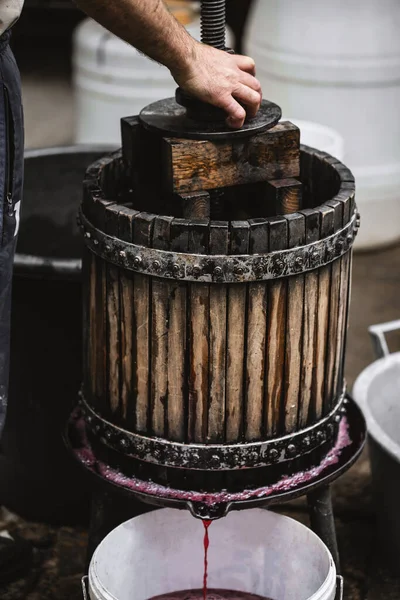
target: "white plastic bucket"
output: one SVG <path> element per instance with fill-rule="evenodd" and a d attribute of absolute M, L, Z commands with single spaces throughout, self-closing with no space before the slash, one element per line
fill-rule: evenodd
<path fill-rule="evenodd" d="M 316 0 L 254 0 L 245 35 L 244 48 L 256 61 L 257 75 L 262 84 L 264 95 L 281 106 L 284 113 L 296 115 L 300 119 L 317 122 L 337 130 L 345 140 L 345 162 L 353 172 L 357 185 L 357 200 L 362 216 L 362 226 L 355 245 L 357 249 L 371 248 L 392 243 L 400 238 L 400 120 L 398 116 L 400 101 L 400 2 L 396 0 L 339 0 L 335 2 Z"/>
<path fill-rule="evenodd" d="M 86 19 L 75 29 L 73 43 L 73 82 L 75 98 L 75 112 L 76 116 L 75 135 L 76 143 L 91 144 L 95 143 L 120 144 L 120 118 L 137 114 L 147 105 L 158 100 L 174 96 L 177 85 L 167 68 L 151 60 L 129 45 L 107 31 L 92 19 Z M 198 41 L 201 36 L 199 16 L 187 2 L 190 21 L 186 26 L 187 31 Z M 233 46 L 233 36 L 227 28 L 227 45 Z"/>
<path fill-rule="evenodd" d="M 344 161 L 344 138 L 334 129 L 314 122 L 301 120 L 301 119 L 285 117 L 281 120 L 290 121 L 300 129 L 300 139 L 301 143 L 313 148 L 326 152 L 341 161 Z"/>
<path fill-rule="evenodd" d="M 400 514 L 398 509 L 400 490 L 400 351 L 390 355 L 383 334 L 400 329 L 400 320 L 390 323 L 371 327 L 370 332 L 374 339 L 377 355 L 382 357 L 367 367 L 358 377 L 353 388 L 353 396 L 365 416 L 369 435 L 369 447 L 373 484 L 373 490 L 377 516 L 377 532 L 381 552 L 389 566 L 395 575 L 400 576 Z"/>
<path fill-rule="evenodd" d="M 261 509 L 253 509 L 231 514 L 213 523 L 209 529 L 210 543 L 208 558 L 208 587 L 221 588 L 254 593 L 277 600 L 334 600 L 336 591 L 336 572 L 331 555 L 320 539 L 309 529 L 295 520 Z M 162 509 L 133 518 L 112 531 L 97 548 L 90 563 L 88 579 L 90 600 L 147 600 L 156 595 L 180 590 L 201 588 L 203 577 L 203 540 L 204 530 L 201 522 L 191 516 L 189 512 L 172 509 Z"/>

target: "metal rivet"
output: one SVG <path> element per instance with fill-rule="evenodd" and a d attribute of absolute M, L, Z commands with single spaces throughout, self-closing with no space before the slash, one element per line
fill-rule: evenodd
<path fill-rule="evenodd" d="M 112 248 L 108 245 L 106 245 L 105 248 L 106 251 L 110 251 L 111 249 Z"/>
<path fill-rule="evenodd" d="M 95 245 L 97 246 L 99 243 L 100 242 L 96 239 L 95 238 L 93 242 L 94 244 Z"/>
<path fill-rule="evenodd" d="M 296 446 L 293 444 L 289 444 L 287 448 L 287 454 L 290 456 L 294 456 L 296 452 Z"/>
<path fill-rule="evenodd" d="M 219 455 L 214 455 L 210 458 L 209 463 L 211 467 L 216 469 L 220 467 L 220 458 L 217 456 Z"/>
<path fill-rule="evenodd" d="M 122 450 L 127 450 L 129 446 L 129 442 L 126 439 L 122 438 L 121 440 L 120 438 L 119 444 Z"/>
<path fill-rule="evenodd" d="M 239 276 L 243 275 L 244 271 L 244 269 L 242 267 L 238 266 L 237 265 L 234 269 L 234 271 L 235 275 Z"/>
<path fill-rule="evenodd" d="M 133 261 L 133 264 L 135 268 L 137 268 L 141 266 L 142 262 L 142 260 L 140 256 L 136 256 Z"/>
<path fill-rule="evenodd" d="M 85 235 L 86 238 L 91 238 L 91 233 L 90 232 L 86 232 Z"/>
<path fill-rule="evenodd" d="M 316 250 L 314 250 L 311 255 L 311 256 L 313 260 L 313 261 L 317 261 L 319 258 L 319 252 Z"/>
<path fill-rule="evenodd" d="M 353 236 L 350 232 L 347 236 L 347 241 L 348 243 L 352 243 L 353 241 Z"/>
<path fill-rule="evenodd" d="M 179 274 L 180 269 L 179 264 L 175 263 L 172 268 L 173 272 L 175 275 Z"/>
<path fill-rule="evenodd" d="M 119 252 L 119 254 L 121 257 L 125 257 L 126 256 L 126 252 L 122 250 Z"/>
<path fill-rule="evenodd" d="M 308 448 L 310 446 L 311 442 L 310 438 L 308 436 L 303 439 L 303 444 L 304 448 Z"/>
<path fill-rule="evenodd" d="M 111 430 L 106 430 L 104 434 L 106 439 L 109 440 L 111 439 L 113 435 Z"/>
<path fill-rule="evenodd" d="M 277 459 L 279 454 L 278 450 L 273 448 L 274 449 L 271 449 L 269 453 L 269 457 L 271 460 L 275 460 Z"/>
<path fill-rule="evenodd" d="M 303 265 L 303 261 L 304 262 L 302 257 L 298 256 L 295 260 L 295 262 L 296 266 L 301 267 Z"/>
<path fill-rule="evenodd" d="M 161 267 L 161 263 L 157 260 L 153 261 L 152 265 L 154 270 L 158 271 Z"/>
<path fill-rule="evenodd" d="M 324 442 L 326 440 L 326 436 L 324 432 L 322 431 L 318 431 L 316 436 L 319 443 L 320 442 Z"/>
<path fill-rule="evenodd" d="M 213 275 L 216 277 L 221 277 L 223 275 L 223 271 L 221 267 L 218 266 L 214 268 Z"/>
<path fill-rule="evenodd" d="M 199 277 L 201 275 L 202 271 L 201 267 L 199 265 L 195 265 L 193 268 L 193 274 L 195 277 Z"/>
<path fill-rule="evenodd" d="M 335 422 L 338 423 L 341 421 L 341 415 L 336 415 L 335 418 Z"/>

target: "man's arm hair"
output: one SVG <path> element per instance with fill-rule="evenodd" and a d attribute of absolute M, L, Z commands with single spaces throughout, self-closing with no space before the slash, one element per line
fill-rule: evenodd
<path fill-rule="evenodd" d="M 75 0 L 76 4 L 86 13 L 110 31 L 154 60 L 166 66 L 179 86 L 199 99 L 219 107 L 227 112 L 227 125 L 233 128 L 241 128 L 246 116 L 245 105 L 248 116 L 252 117 L 257 113 L 261 100 L 261 86 L 256 78 L 254 61 L 249 57 L 229 54 L 196 41 L 174 17 L 169 11 L 162 0 Z"/>
<path fill-rule="evenodd" d="M 195 51 L 195 41 L 169 11 L 162 0 L 75 0 L 76 4 L 87 14 L 113 33 L 139 50 L 154 60 L 164 65 L 172 71 L 184 69 L 185 63 Z"/>

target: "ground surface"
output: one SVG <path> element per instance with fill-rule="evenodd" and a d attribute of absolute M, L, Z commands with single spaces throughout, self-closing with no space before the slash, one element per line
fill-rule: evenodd
<path fill-rule="evenodd" d="M 345 578 L 345 600 L 398 600 L 400 596 L 400 582 L 390 578 L 381 564 L 374 539 L 374 511 L 371 503 L 369 462 L 366 453 L 359 462 L 334 485 L 334 504 L 343 571 Z M 0 530 L 7 528 L 10 532 L 17 531 L 35 546 L 35 567 L 29 578 L 0 591 L 1 600 L 77 600 L 81 598 L 80 578 L 83 571 L 87 535 L 85 530 L 65 527 L 59 529 L 25 522 L 4 510 L 0 517 Z M 354 264 L 353 293 L 347 359 L 347 377 L 350 388 L 358 374 L 373 358 L 367 331 L 368 325 L 400 318 L 400 246 L 368 254 L 356 254 Z M 48 54 L 44 60 L 39 50 L 34 61 L 22 53 L 21 59 L 26 116 L 27 147 L 47 146 L 68 143 L 73 140 L 73 111 L 72 96 L 65 56 L 56 62 Z M 300 500 L 280 509 L 306 523 L 307 515 L 304 501 Z M 400 340 L 393 340 L 393 346 L 400 350 Z"/>

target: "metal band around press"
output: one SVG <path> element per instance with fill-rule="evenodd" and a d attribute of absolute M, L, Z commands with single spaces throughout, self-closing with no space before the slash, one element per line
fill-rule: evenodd
<path fill-rule="evenodd" d="M 304 453 L 312 451 L 329 442 L 334 445 L 340 420 L 345 412 L 345 393 L 344 391 L 332 412 L 323 419 L 312 425 L 295 433 L 265 441 L 231 444 L 191 444 L 172 442 L 165 439 L 150 437 L 127 431 L 105 420 L 92 409 L 81 394 L 80 405 L 88 428 L 103 444 L 132 458 L 167 467 L 217 471 L 222 470 L 235 470 L 245 468 L 263 467 L 302 457 Z"/>
<path fill-rule="evenodd" d="M 233 283 L 271 280 L 299 274 L 324 266 L 341 257 L 352 247 L 358 228 L 356 211 L 346 226 L 329 237 L 304 246 L 265 254 L 243 255 L 202 255 L 160 250 L 130 243 L 106 234 L 93 226 L 81 212 L 79 216 L 79 224 L 83 232 L 86 245 L 91 251 L 105 260 L 125 269 L 147 275 L 176 280 L 210 283 Z"/>

